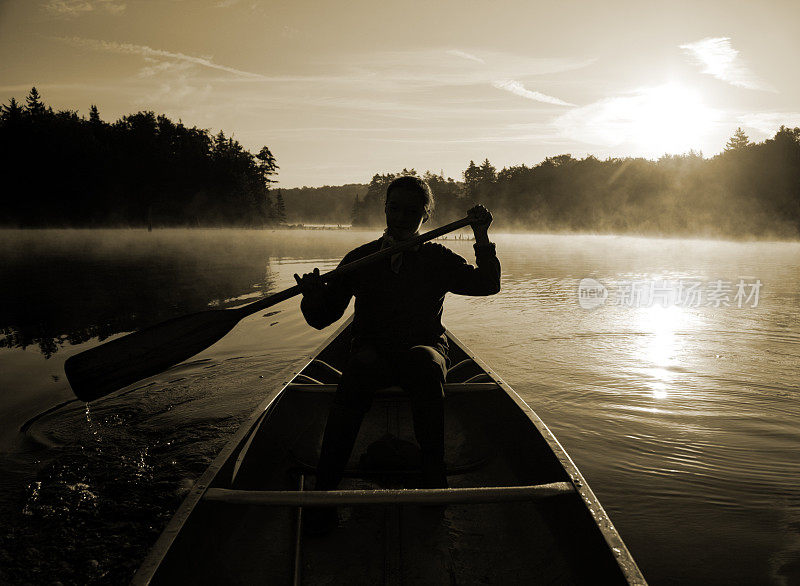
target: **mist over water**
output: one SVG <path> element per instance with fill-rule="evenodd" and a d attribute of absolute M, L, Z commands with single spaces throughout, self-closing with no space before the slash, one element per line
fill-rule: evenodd
<path fill-rule="evenodd" d="M 489 298 L 446 297 L 445 324 L 516 390 L 551 428 L 586 477 L 651 583 L 701 584 L 759 583 L 786 584 L 800 580 L 800 483 L 797 368 L 800 363 L 800 244 L 653 239 L 606 236 L 492 235 L 503 267 L 502 293 Z M 116 230 L 96 231 L 0 231 L 0 418 L 1 513 L 10 521 L 0 538 L 5 580 L 117 583 L 127 581 L 190 485 L 267 391 L 283 381 L 281 370 L 316 347 L 334 328 L 319 332 L 304 324 L 297 297 L 246 319 L 219 343 L 185 363 L 90 406 L 74 401 L 63 376 L 63 360 L 108 338 L 175 316 L 209 307 L 230 307 L 295 284 L 292 274 L 333 268 L 347 251 L 380 235 L 379 231 Z M 629 283 L 699 282 L 706 294 L 717 280 L 731 284 L 729 304 L 625 303 L 623 293 Z M 608 289 L 608 299 L 593 310 L 581 309 L 577 292 L 582 279 L 593 279 Z M 748 285 L 760 280 L 759 299 L 737 306 L 734 295 L 741 280 Z M 474 263 L 470 242 L 446 241 L 446 245 Z"/>

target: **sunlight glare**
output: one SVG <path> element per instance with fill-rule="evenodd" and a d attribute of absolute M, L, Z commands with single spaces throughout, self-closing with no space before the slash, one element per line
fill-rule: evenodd
<path fill-rule="evenodd" d="M 629 94 L 610 98 L 566 113 L 558 118 L 555 123 L 566 135 L 586 141 L 613 146 L 626 146 L 626 150 L 635 150 L 639 156 L 655 158 L 665 154 L 682 154 L 692 150 L 700 150 L 707 142 L 714 126 L 721 116 L 721 112 L 705 105 L 697 92 L 677 83 L 669 83 L 654 87 L 641 88 Z"/>
<path fill-rule="evenodd" d="M 630 116 L 633 122 L 631 140 L 644 150 L 655 156 L 666 153 L 682 153 L 692 149 L 697 149 L 712 126 L 715 118 L 714 112 L 703 104 L 696 92 L 675 84 L 668 84 L 642 91 L 638 99 L 631 104 Z"/>
<path fill-rule="evenodd" d="M 663 382 L 657 381 L 650 384 L 653 391 L 653 398 L 659 399 L 663 399 L 668 396 L 667 389 L 667 385 Z"/>
<path fill-rule="evenodd" d="M 655 367 L 663 368 L 670 365 L 678 346 L 675 334 L 675 327 L 681 320 L 681 308 L 674 306 L 665 308 L 658 305 L 647 308 L 642 320 L 642 325 L 654 334 L 650 340 L 646 352 L 646 356 Z"/>

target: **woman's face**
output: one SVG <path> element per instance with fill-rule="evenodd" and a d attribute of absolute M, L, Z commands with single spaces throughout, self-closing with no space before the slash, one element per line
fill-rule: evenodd
<path fill-rule="evenodd" d="M 421 226 L 428 218 L 425 208 L 417 191 L 402 187 L 392 189 L 385 206 L 386 222 L 390 233 L 398 240 L 410 238 L 419 230 Z"/>

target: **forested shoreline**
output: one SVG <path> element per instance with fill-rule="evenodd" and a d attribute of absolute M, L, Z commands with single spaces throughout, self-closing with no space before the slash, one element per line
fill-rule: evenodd
<path fill-rule="evenodd" d="M 362 199 L 367 192 L 368 184 L 346 184 L 340 186 L 302 187 L 277 190 L 285 201 L 286 221 L 292 224 L 352 224 L 353 205 L 354 201 Z"/>
<path fill-rule="evenodd" d="M 270 192 L 279 165 L 266 145 L 255 156 L 221 131 L 212 137 L 208 130 L 191 127 L 148 111 L 125 116 L 113 123 L 103 122 L 96 106 L 91 106 L 88 120 L 69 110 L 56 111 L 45 105 L 35 86 L 21 105 L 13 97 L 0 113 L 0 158 L 5 185 L 0 201 L 0 226 L 21 228 L 44 227 L 240 226 L 259 227 L 274 225 L 282 220 L 281 201 Z"/>
<path fill-rule="evenodd" d="M 550 157 L 533 166 L 519 165 L 497 170 L 488 159 L 479 164 L 471 160 L 460 181 L 427 172 L 422 175 L 431 186 L 436 198 L 435 223 L 444 223 L 460 217 L 473 203 L 483 203 L 494 213 L 496 230 L 518 231 L 629 234 L 656 236 L 793 239 L 800 237 L 800 128 L 781 127 L 774 137 L 759 143 L 753 143 L 741 129 L 736 130 L 721 153 L 708 159 L 693 151 L 680 155 L 665 155 L 657 160 L 638 158 L 612 158 L 600 160 L 592 156 L 578 159 L 567 154 Z M 396 173 L 375 174 L 365 189 L 365 195 L 353 200 L 350 218 L 354 226 L 380 226 L 383 222 L 383 203 L 386 186 L 395 176 L 418 172 L 404 169 Z M 297 190 L 284 190 L 288 214 L 292 212 Z M 347 222 L 346 218 L 339 216 L 326 218 L 327 223 Z M 317 188 L 316 195 L 326 194 L 326 188 Z"/>
<path fill-rule="evenodd" d="M 113 123 L 104 122 L 93 105 L 86 120 L 73 111 L 52 111 L 33 88 L 22 105 L 13 99 L 0 110 L 0 158 L 7 187 L 3 190 L 0 223 L 1 227 L 205 227 L 210 226 L 275 227 L 291 223 L 340 224 L 367 227 L 384 225 L 383 204 L 386 186 L 398 174 L 418 174 L 414 169 L 375 174 L 368 184 L 274 189 L 279 165 L 266 145 L 254 156 L 233 138 L 185 125 L 153 112 L 141 112 L 123 117 Z M 482 202 L 494 212 L 496 230 L 634 234 L 664 236 L 797 239 L 800 234 L 800 128 L 781 127 L 774 137 L 755 144 L 738 128 L 721 153 L 708 159 L 694 152 L 651 160 L 641 158 L 577 159 L 566 153 L 539 162 L 496 169 L 487 158 L 480 164 L 471 161 L 458 180 L 429 172 L 422 174 L 435 193 L 436 209 L 432 225 L 460 218 L 469 206 Z"/>

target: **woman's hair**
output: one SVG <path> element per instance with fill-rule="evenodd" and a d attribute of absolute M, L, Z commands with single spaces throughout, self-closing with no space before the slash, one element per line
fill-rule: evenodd
<path fill-rule="evenodd" d="M 386 192 L 385 203 L 388 203 L 390 193 L 396 188 L 404 188 L 417 193 L 420 197 L 428 216 L 432 215 L 435 205 L 433 194 L 428 184 L 422 179 L 416 176 L 410 175 L 406 175 L 395 178 L 388 186 Z"/>

